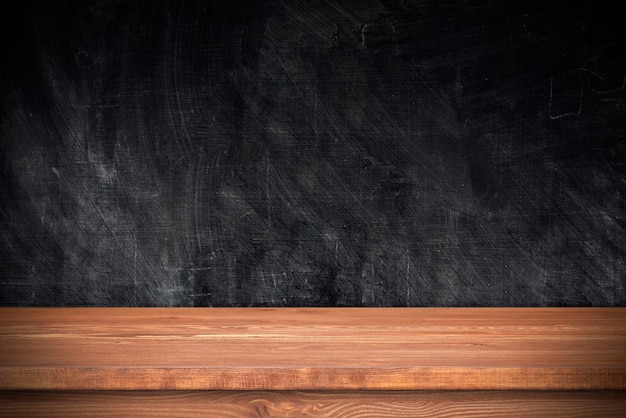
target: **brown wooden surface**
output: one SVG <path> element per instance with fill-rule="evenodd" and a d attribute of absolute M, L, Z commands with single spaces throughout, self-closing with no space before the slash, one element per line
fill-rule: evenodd
<path fill-rule="evenodd" d="M 505 391 L 485 392 L 405 392 L 401 391 L 389 392 L 253 392 L 224 391 L 210 392 L 0 392 L 0 416 L 21 417 L 82 417 L 109 416 L 132 417 L 238 417 L 330 417 L 334 418 L 379 417 L 505 417 L 509 418 L 520 417 L 622 417 L 626 415 L 626 397 L 621 392 L 509 392 Z"/>
<path fill-rule="evenodd" d="M 231 308 L 1 308 L 0 313 L 0 389 L 79 390 L 195 390 L 218 389 L 241 390 L 527 390 L 626 390 L 626 309 L 622 308 L 363 308 L 275 309 Z"/>

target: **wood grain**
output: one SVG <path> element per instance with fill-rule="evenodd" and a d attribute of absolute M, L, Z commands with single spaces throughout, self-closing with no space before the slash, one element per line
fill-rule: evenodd
<path fill-rule="evenodd" d="M 0 389 L 9 390 L 424 390 L 626 390 L 626 308 L 275 308 L 1 308 L 0 313 Z"/>
<path fill-rule="evenodd" d="M 82 417 L 86 416 L 179 417 L 322 417 L 345 418 L 370 417 L 469 417 L 473 416 L 490 417 L 623 417 L 626 409 L 626 399 L 621 392 L 509 392 L 505 391 L 487 392 L 384 392 L 275 392 L 257 391 L 169 392 L 0 392 L 0 416 L 23 417 Z"/>

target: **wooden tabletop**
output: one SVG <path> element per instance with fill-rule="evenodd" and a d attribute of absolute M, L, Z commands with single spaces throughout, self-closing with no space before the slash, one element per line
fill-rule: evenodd
<path fill-rule="evenodd" d="M 626 390 L 626 308 L 214 308 L 0 308 L 0 390 L 205 390 L 210 389 L 249 390 Z"/>

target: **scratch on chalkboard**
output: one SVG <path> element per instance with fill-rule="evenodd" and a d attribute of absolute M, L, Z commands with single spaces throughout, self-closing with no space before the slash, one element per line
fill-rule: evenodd
<path fill-rule="evenodd" d="M 406 294 L 406 306 L 410 306 L 410 255 L 408 251 L 407 250 L 406 257 L 406 274 L 405 278 Z"/>
<path fill-rule="evenodd" d="M 271 162 L 269 154 L 266 154 L 266 162 L 265 185 L 265 189 L 267 204 L 267 226 L 268 230 L 272 228 L 272 220 L 271 207 L 272 203 L 271 201 L 270 182 L 270 178 Z"/>
<path fill-rule="evenodd" d="M 573 100 L 569 95 L 563 94 L 556 94 L 554 84 L 554 76 L 550 76 L 549 99 L 549 105 L 548 114 L 550 119 L 554 120 L 569 116 L 581 116 L 583 106 L 584 88 L 583 81 L 579 78 L 578 83 L 577 92 Z M 567 108 L 569 103 L 574 100 L 577 101 L 577 109 L 574 111 L 561 110 L 561 111 L 555 109 L 562 106 Z M 562 103 L 557 106 L 557 97 Z"/>

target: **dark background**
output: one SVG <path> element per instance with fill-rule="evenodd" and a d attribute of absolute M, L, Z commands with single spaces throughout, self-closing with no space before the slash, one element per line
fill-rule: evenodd
<path fill-rule="evenodd" d="M 625 27 L 622 13 L 610 3 L 524 5 L 514 1 L 207 1 L 109 1 L 19 2 L 3 6 L 0 131 L 0 301 L 1 305 L 198 306 L 626 306 L 626 256 Z"/>

